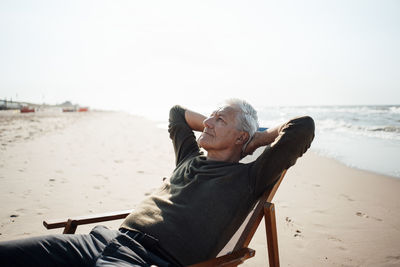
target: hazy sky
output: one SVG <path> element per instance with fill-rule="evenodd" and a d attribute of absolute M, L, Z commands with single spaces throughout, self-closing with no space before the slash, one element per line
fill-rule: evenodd
<path fill-rule="evenodd" d="M 177 103 L 193 108 L 215 105 L 225 98 L 236 97 L 245 98 L 256 106 L 269 105 L 381 104 L 400 104 L 400 1 L 320 1 L 198 1 L 72 0 L 60 1 L 54 0 L 38 1 L 1 0 L 0 5 L 0 98 L 52 103 L 58 103 L 68 100 L 93 107 L 125 109 L 140 113 L 159 112 Z"/>

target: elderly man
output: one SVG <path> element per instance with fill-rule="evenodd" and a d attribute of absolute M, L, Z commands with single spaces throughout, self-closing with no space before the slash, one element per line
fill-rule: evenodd
<path fill-rule="evenodd" d="M 90 266 L 177 266 L 193 264 L 216 256 L 239 227 L 257 200 L 268 187 L 272 186 L 283 170 L 289 168 L 309 148 L 314 136 L 314 121 L 309 117 L 296 118 L 264 132 L 258 132 L 257 114 L 253 107 L 243 100 L 231 100 L 224 106 L 214 111 L 208 118 L 198 113 L 176 106 L 170 110 L 169 131 L 175 149 L 176 167 L 170 178 L 155 192 L 141 203 L 125 220 L 118 231 L 99 226 L 94 228 L 89 235 L 59 235 L 27 239 L 0 243 L 0 261 L 11 266 Z M 245 164 L 238 161 L 261 146 L 269 145 L 255 161 Z M 193 131 L 202 131 L 197 142 Z M 208 152 L 205 157 L 199 147 Z"/>

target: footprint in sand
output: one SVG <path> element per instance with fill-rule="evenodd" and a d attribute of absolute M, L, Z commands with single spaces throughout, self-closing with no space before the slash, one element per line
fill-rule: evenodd
<path fill-rule="evenodd" d="M 95 174 L 96 177 L 100 177 L 104 179 L 105 180 L 109 180 L 109 177 L 105 176 L 101 174 Z"/>
<path fill-rule="evenodd" d="M 304 237 L 301 233 L 301 231 L 297 229 L 295 232 L 294 237 L 304 238 L 302 237 Z"/>
<path fill-rule="evenodd" d="M 356 212 L 356 215 L 360 217 L 367 218 L 367 219 L 369 218 L 373 219 L 377 221 L 383 221 L 382 219 L 375 217 L 370 216 L 362 212 Z"/>
<path fill-rule="evenodd" d="M 333 236 L 329 236 L 328 239 L 329 240 L 337 244 L 339 246 L 336 246 L 337 249 L 342 251 L 346 251 L 348 249 L 344 247 L 342 243 L 342 240 Z M 342 245 L 339 245 L 340 244 Z"/>
<path fill-rule="evenodd" d="M 289 218 L 291 217 L 286 217 L 285 219 L 286 227 L 291 228 L 289 229 L 293 228 L 294 224 L 293 219 Z"/>
<path fill-rule="evenodd" d="M 292 230 L 294 225 L 293 219 L 289 218 L 291 217 L 286 217 L 285 219 L 287 227 L 290 227 Z M 296 229 L 294 234 L 292 235 L 295 237 L 299 238 L 303 238 L 304 236 L 302 234 L 301 230 L 297 229 Z"/>
<path fill-rule="evenodd" d="M 25 190 L 23 193 L 23 196 L 24 198 L 30 195 L 32 191 L 33 190 L 27 189 L 29 190 Z"/>
<path fill-rule="evenodd" d="M 320 214 L 324 214 L 327 212 L 324 210 L 314 210 L 311 212 Z"/>
<path fill-rule="evenodd" d="M 322 224 L 314 223 L 313 226 L 319 228 L 326 228 L 326 226 Z"/>
<path fill-rule="evenodd" d="M 50 178 L 49 181 L 51 183 L 45 185 L 49 187 L 54 187 L 55 183 L 53 183 L 57 180 L 53 178 Z"/>
<path fill-rule="evenodd" d="M 360 212 L 356 212 L 356 215 L 360 217 L 369 218 L 369 216 L 364 213 Z"/>
<path fill-rule="evenodd" d="M 340 196 L 345 198 L 347 200 L 351 202 L 355 200 L 351 198 L 347 195 L 343 194 L 342 194 Z"/>
<path fill-rule="evenodd" d="M 10 214 L 11 222 L 15 222 L 15 219 L 19 217 L 19 214 L 12 214 L 11 216 Z"/>
<path fill-rule="evenodd" d="M 329 236 L 328 239 L 329 240 L 336 242 L 342 242 L 342 240 L 333 236 Z"/>
<path fill-rule="evenodd" d="M 396 263 L 400 262 L 400 255 L 396 256 L 386 256 L 386 259 L 390 260 L 391 262 Z"/>

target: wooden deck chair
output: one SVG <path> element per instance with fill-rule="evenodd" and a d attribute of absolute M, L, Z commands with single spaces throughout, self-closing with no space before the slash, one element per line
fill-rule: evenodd
<path fill-rule="evenodd" d="M 265 220 L 266 234 L 268 250 L 269 264 L 270 267 L 279 267 L 279 259 L 277 233 L 274 205 L 271 202 L 287 170 L 285 170 L 272 188 L 266 191 L 260 199 L 253 210 L 245 221 L 244 226 L 238 230 L 243 229 L 232 251 L 225 255 L 199 263 L 190 266 L 193 267 L 229 266 L 236 266 L 242 263 L 247 259 L 253 257 L 255 253 L 254 249 L 247 248 L 258 227 L 263 217 Z M 113 220 L 122 219 L 129 215 L 134 210 L 125 210 L 121 211 L 99 214 L 77 217 L 67 219 L 43 221 L 43 225 L 48 229 L 64 228 L 63 234 L 74 234 L 78 225 L 82 225 L 96 223 Z"/>

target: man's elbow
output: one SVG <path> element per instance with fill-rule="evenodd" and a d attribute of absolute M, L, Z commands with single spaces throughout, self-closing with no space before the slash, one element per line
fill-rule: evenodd
<path fill-rule="evenodd" d="M 175 105 L 170 109 L 169 116 L 169 120 L 172 121 L 176 120 L 178 118 L 184 118 L 185 110 L 186 109 L 179 105 Z"/>
<path fill-rule="evenodd" d="M 301 133 L 302 136 L 304 136 L 305 142 L 308 143 L 308 146 L 312 144 L 310 143 L 313 141 L 315 134 L 315 123 L 312 117 L 308 116 L 298 117 L 299 122 L 298 123 Z"/>
<path fill-rule="evenodd" d="M 176 113 L 178 113 L 182 112 L 183 108 L 183 107 L 179 105 L 175 105 L 171 107 L 169 112 L 170 116 L 172 116 Z"/>
<path fill-rule="evenodd" d="M 291 131 L 299 142 L 301 139 L 301 143 L 305 142 L 309 146 L 313 140 L 315 135 L 315 124 L 313 119 L 309 116 L 303 116 L 301 117 L 297 117 L 293 119 L 292 119 L 283 127 L 283 131 Z"/>
<path fill-rule="evenodd" d="M 313 118 L 309 116 L 305 116 L 301 117 L 301 118 L 303 122 L 304 128 L 304 130 L 310 132 L 308 133 L 314 135 L 315 129 L 315 124 Z"/>

